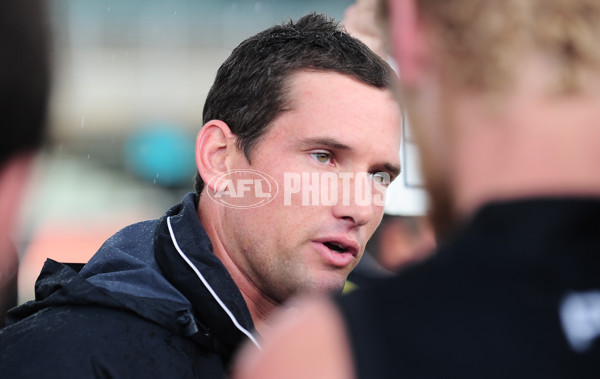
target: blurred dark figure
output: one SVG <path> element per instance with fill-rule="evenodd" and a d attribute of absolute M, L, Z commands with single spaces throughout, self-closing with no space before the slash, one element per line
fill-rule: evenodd
<path fill-rule="evenodd" d="M 6 311 L 17 304 L 17 278 L 19 258 L 13 238 L 23 194 L 37 153 L 44 141 L 46 128 L 46 116 L 50 74 L 48 51 L 48 28 L 43 0 L 1 0 L 0 5 L 0 91 L 0 114 L 3 123 L 0 140 L 0 327 L 4 327 Z"/>
<path fill-rule="evenodd" d="M 281 314 L 278 322 L 264 338 L 262 353 L 250 347 L 238 365 L 239 378 L 599 378 L 600 374 L 600 49 L 600 1 L 586 0 L 381 0 L 381 24 L 389 35 L 390 47 L 400 74 L 400 97 L 409 114 L 420 153 L 425 183 L 431 199 L 431 219 L 438 238 L 438 249 L 430 259 L 378 284 L 331 300 L 322 296 L 293 302 L 294 312 Z"/>
<path fill-rule="evenodd" d="M 431 226 L 427 217 L 413 215 L 407 216 L 385 213 L 380 224 L 368 242 L 363 256 L 359 264 L 350 274 L 345 288 L 346 292 L 369 285 L 380 279 L 391 276 L 429 257 L 435 247 L 435 238 Z"/>
<path fill-rule="evenodd" d="M 408 216 L 384 214 L 381 224 L 367 244 L 367 249 L 378 263 L 388 270 L 395 272 L 400 270 L 404 267 L 411 265 L 420 261 L 428 256 L 435 244 L 434 237 L 431 229 L 425 216 Z"/>

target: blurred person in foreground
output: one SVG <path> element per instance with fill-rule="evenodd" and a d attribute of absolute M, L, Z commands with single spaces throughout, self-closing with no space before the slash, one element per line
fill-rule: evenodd
<path fill-rule="evenodd" d="M 438 237 L 438 250 L 431 259 L 369 289 L 359 290 L 338 298 L 314 297 L 292 301 L 296 311 L 273 316 L 278 319 L 264 339 L 262 354 L 248 346 L 239 359 L 236 378 L 508 378 L 598 378 L 600 369 L 600 91 L 600 3 L 594 0 L 390 0 L 383 8 L 392 51 L 400 72 L 401 92 L 419 145 L 426 186 L 431 196 L 432 218 Z"/>
<path fill-rule="evenodd" d="M 47 127 L 46 116 L 50 80 L 48 28 L 43 1 L 4 0 L 0 4 L 0 54 L 4 57 L 0 61 L 0 113 L 3 124 L 0 140 L 0 327 L 4 326 L 5 312 L 17 304 L 17 279 L 19 259 L 16 245 L 14 239 L 21 203 L 36 156 L 44 141 Z"/>
<path fill-rule="evenodd" d="M 350 37 L 335 21 L 316 13 L 267 29 L 241 43 L 219 69 L 204 106 L 204 125 L 198 133 L 195 156 L 198 172 L 195 189 L 161 218 L 128 226 L 109 239 L 80 271 L 48 259 L 36 284 L 36 300 L 9 312 L 12 323 L 0 335 L 0 372 L 17 377 L 191 377 L 220 378 L 228 375 L 230 359 L 240 344 L 247 340 L 259 349 L 261 333 L 269 328 L 269 315 L 291 297 L 303 291 L 319 293 L 340 292 L 350 271 L 357 265 L 367 241 L 381 220 L 386 185 L 399 174 L 400 112 L 390 87 L 395 75 L 388 64 L 357 39 Z"/>

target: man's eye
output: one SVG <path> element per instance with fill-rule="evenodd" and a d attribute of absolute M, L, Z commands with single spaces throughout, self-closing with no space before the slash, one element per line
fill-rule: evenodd
<path fill-rule="evenodd" d="M 317 153 L 312 153 L 313 157 L 315 157 L 316 160 L 321 163 L 331 163 L 331 158 L 330 154 L 322 152 L 315 152 Z"/>
<path fill-rule="evenodd" d="M 374 182 L 380 184 L 384 186 L 388 186 L 391 182 L 391 177 L 389 176 L 391 175 L 386 172 L 375 172 L 377 173 L 372 173 L 371 176 Z"/>

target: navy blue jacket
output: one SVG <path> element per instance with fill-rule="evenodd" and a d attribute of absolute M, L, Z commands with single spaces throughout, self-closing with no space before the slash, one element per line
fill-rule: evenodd
<path fill-rule="evenodd" d="M 138 223 L 124 228 L 109 239 L 79 272 L 71 267 L 51 260 L 47 261 L 36 283 L 36 299 L 10 311 L 7 318 L 8 326 L 0 332 L 0 372 L 3 377 L 28 378 L 118 377 L 127 378 L 222 378 L 226 376 L 230 359 L 241 343 L 249 338 L 255 342 L 253 322 L 242 295 L 220 260 L 213 255 L 210 241 L 198 219 L 196 208 L 197 196 L 192 192 L 185 196 L 182 203 L 170 209 L 161 219 Z"/>

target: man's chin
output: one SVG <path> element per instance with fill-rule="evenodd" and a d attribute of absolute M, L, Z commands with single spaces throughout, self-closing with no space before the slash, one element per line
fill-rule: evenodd
<path fill-rule="evenodd" d="M 343 279 L 338 277 L 334 278 L 330 277 L 324 280 L 315 283 L 305 290 L 308 292 L 311 292 L 320 295 L 334 295 L 341 294 L 343 290 L 346 283 L 346 275 Z"/>

